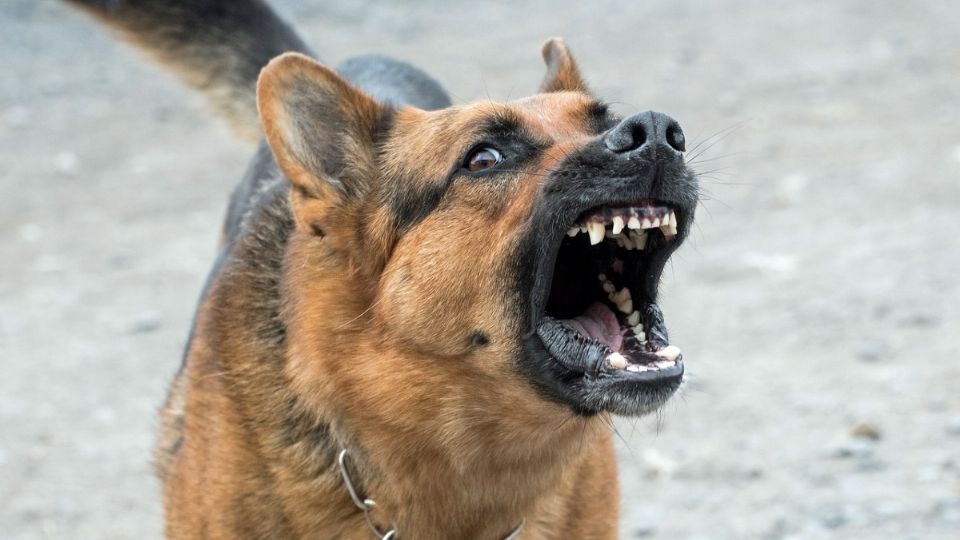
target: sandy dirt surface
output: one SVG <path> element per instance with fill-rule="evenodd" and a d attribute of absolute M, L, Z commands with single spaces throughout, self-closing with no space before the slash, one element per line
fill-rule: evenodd
<path fill-rule="evenodd" d="M 960 3 L 953 1 L 874 2 L 866 1 L 808 2 L 756 0 L 609 2 L 542 1 L 511 8 L 507 3 L 425 2 L 408 5 L 287 1 L 278 6 L 330 63 L 361 52 L 387 52 L 419 64 L 447 85 L 457 101 L 515 98 L 534 91 L 543 73 L 538 47 L 547 36 L 565 35 L 597 94 L 613 101 L 621 112 L 654 108 L 680 119 L 691 143 L 706 151 L 697 160 L 707 198 L 698 212 L 699 230 L 666 272 L 663 304 L 674 341 L 683 347 L 691 377 L 685 391 L 654 418 L 619 422 L 624 538 L 739 539 L 960 539 L 960 360 Z M 0 538 L 160 538 L 162 513 L 149 459 L 157 408 L 179 361 L 197 295 L 212 260 L 227 195 L 252 153 L 209 115 L 199 98 L 81 16 L 50 0 L 5 0 L 0 7 L 0 459 Z"/>

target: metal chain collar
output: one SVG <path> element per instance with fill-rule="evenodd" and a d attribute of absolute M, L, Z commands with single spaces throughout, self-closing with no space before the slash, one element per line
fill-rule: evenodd
<path fill-rule="evenodd" d="M 347 471 L 346 464 L 347 450 L 343 449 L 339 454 L 337 460 L 341 475 L 347 490 L 355 506 L 363 512 L 366 523 L 375 536 L 381 540 L 396 540 L 396 529 L 392 528 L 384 532 L 382 532 L 373 521 L 370 515 L 371 510 L 377 505 L 374 500 L 360 497 Z M 502 540 L 516 540 L 525 525 L 525 520 L 521 520 L 520 524 L 506 537 Z"/>

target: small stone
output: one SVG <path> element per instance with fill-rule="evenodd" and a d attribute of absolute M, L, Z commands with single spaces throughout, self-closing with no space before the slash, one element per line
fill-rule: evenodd
<path fill-rule="evenodd" d="M 131 333 L 137 334 L 142 333 L 149 333 L 158 330 L 162 325 L 162 320 L 159 313 L 153 312 L 146 312 L 135 317 L 130 326 L 129 331 Z"/>
<path fill-rule="evenodd" d="M 856 351 L 857 357 L 862 361 L 870 363 L 878 362 L 890 356 L 890 347 L 884 340 L 869 338 L 859 344 Z"/>
<path fill-rule="evenodd" d="M 861 439 L 846 439 L 832 444 L 828 448 L 828 452 L 831 457 L 842 459 L 868 459 L 872 457 L 874 452 L 874 445 Z"/>
<path fill-rule="evenodd" d="M 872 424 L 864 422 L 862 422 L 853 426 L 850 431 L 850 435 L 855 438 L 876 441 L 882 439 L 882 432 L 878 427 Z"/>
<path fill-rule="evenodd" d="M 828 511 L 818 519 L 819 523 L 824 527 L 828 529 L 835 529 L 841 527 L 847 523 L 847 519 L 841 511 Z"/>
<path fill-rule="evenodd" d="M 918 328 L 931 328 L 939 325 L 940 321 L 939 317 L 933 314 L 923 313 L 917 313 L 907 317 L 902 320 L 903 324 Z"/>

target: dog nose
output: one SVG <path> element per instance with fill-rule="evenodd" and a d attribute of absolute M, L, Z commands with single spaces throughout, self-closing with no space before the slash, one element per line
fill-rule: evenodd
<path fill-rule="evenodd" d="M 683 132 L 676 120 L 665 114 L 654 111 L 645 111 L 631 116 L 623 120 L 604 136 L 604 143 L 609 150 L 616 153 L 631 153 L 637 150 L 644 150 L 648 148 L 655 152 L 659 147 L 666 146 L 678 152 L 685 152 L 685 140 Z"/>

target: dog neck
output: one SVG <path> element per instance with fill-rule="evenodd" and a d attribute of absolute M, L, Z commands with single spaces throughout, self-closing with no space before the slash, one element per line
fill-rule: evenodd
<path fill-rule="evenodd" d="M 597 434 L 593 422 L 573 422 L 580 425 L 572 430 L 561 429 L 568 441 L 554 440 L 549 448 L 530 449 L 530 440 L 517 439 L 515 446 L 527 446 L 529 454 L 539 454 L 540 458 L 512 462 L 502 459 L 511 452 L 503 447 L 499 453 L 487 444 L 486 457 L 461 466 L 443 459 L 427 458 L 428 452 L 401 458 L 403 445 L 373 450 L 360 446 L 352 436 L 354 450 L 343 450 L 339 455 L 337 472 L 340 476 L 342 493 L 349 495 L 348 501 L 339 503 L 353 505 L 366 521 L 366 525 L 384 535 L 393 530 L 397 538 L 514 538 L 526 521 L 535 521 L 540 514 L 549 512 L 543 501 L 551 499 L 576 467 L 567 467 L 583 455 L 583 450 L 592 448 L 588 436 Z"/>

